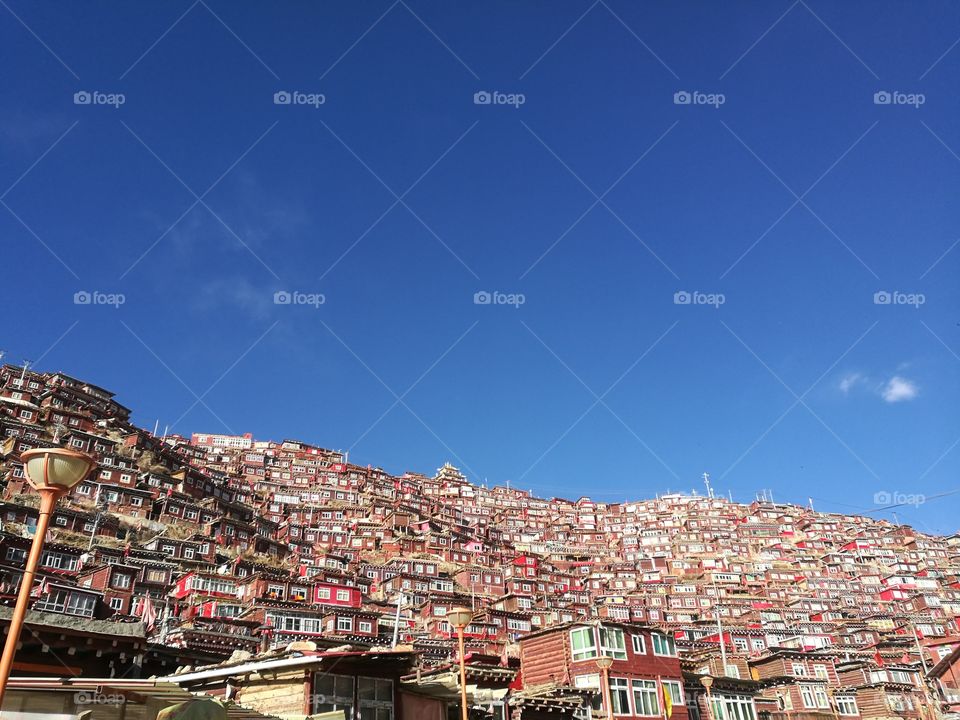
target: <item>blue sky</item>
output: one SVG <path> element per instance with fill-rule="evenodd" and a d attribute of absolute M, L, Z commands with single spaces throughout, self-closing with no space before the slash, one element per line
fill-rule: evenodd
<path fill-rule="evenodd" d="M 430 472 L 449 459 L 478 482 L 510 482 L 544 495 L 619 500 L 702 486 L 701 473 L 711 472 L 716 490 L 742 501 L 769 487 L 775 498 L 892 518 L 885 505 L 904 500 L 897 517 L 927 531 L 955 532 L 959 496 L 933 497 L 956 488 L 960 465 L 958 296 L 960 143 L 956 4 L 871 2 L 636 3 L 617 1 L 497 3 L 396 2 L 85 4 L 6 0 L 0 11 L 0 46 L 7 72 L 0 87 L 0 237 L 3 241 L 6 360 L 74 374 L 115 390 L 142 426 L 171 424 L 176 431 L 252 432 L 259 438 L 295 438 L 350 451 L 354 462 Z"/>

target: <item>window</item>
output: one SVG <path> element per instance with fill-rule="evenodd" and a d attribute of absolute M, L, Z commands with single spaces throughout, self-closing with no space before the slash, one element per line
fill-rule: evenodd
<path fill-rule="evenodd" d="M 311 714 L 319 714 L 342 710 L 347 717 L 352 715 L 354 695 L 354 678 L 350 676 L 318 672 L 314 674 Z"/>
<path fill-rule="evenodd" d="M 623 678 L 611 678 L 609 689 L 613 715 L 631 715 L 629 698 L 628 683 L 627 679 Z"/>
<path fill-rule="evenodd" d="M 636 714 L 647 716 L 660 716 L 660 711 L 659 700 L 657 690 L 656 682 L 652 680 L 632 680 L 632 689 Z"/>
<path fill-rule="evenodd" d="M 665 692 L 669 695 L 673 706 L 679 706 L 684 704 L 681 682 L 668 680 L 663 680 L 662 683 Z"/>
<path fill-rule="evenodd" d="M 6 561 L 20 562 L 24 562 L 27 554 L 25 549 L 11 547 L 7 549 L 6 556 Z"/>
<path fill-rule="evenodd" d="M 87 617 L 92 617 L 96 602 L 95 597 L 78 593 L 72 593 L 65 590 L 57 590 L 45 596 L 43 600 L 34 603 L 34 609 Z"/>
<path fill-rule="evenodd" d="M 572 658 L 574 661 L 594 658 L 598 656 L 595 636 L 592 627 L 581 627 L 571 630 L 570 634 L 572 651 Z"/>
<path fill-rule="evenodd" d="M 909 696 L 897 695 L 888 695 L 888 705 L 892 710 L 902 712 L 908 710 L 913 710 L 913 704 L 912 700 Z"/>
<path fill-rule="evenodd" d="M 336 629 L 339 631 L 345 631 L 349 632 L 353 630 L 353 618 L 348 616 L 337 616 L 336 621 Z"/>
<path fill-rule="evenodd" d="M 799 686 L 804 707 L 809 709 L 816 708 L 825 709 L 829 707 L 828 697 L 825 689 L 822 685 L 802 684 Z"/>
<path fill-rule="evenodd" d="M 318 587 L 316 590 L 316 596 L 318 600 L 326 600 L 330 598 L 330 589 L 325 587 Z"/>
<path fill-rule="evenodd" d="M 63 555 L 63 554 L 46 551 L 41 558 L 40 562 L 41 566 L 47 567 L 55 569 L 73 570 L 77 570 L 78 561 L 78 557 Z"/>
<path fill-rule="evenodd" d="M 829 679 L 828 671 L 826 665 L 814 665 L 814 677 L 822 679 Z"/>
<path fill-rule="evenodd" d="M 117 611 L 121 610 L 123 603 L 123 598 L 118 597 L 114 597 L 109 599 L 109 605 L 112 610 Z"/>
<path fill-rule="evenodd" d="M 677 652 L 674 638 L 660 633 L 656 633 L 652 635 L 653 650 L 655 655 L 666 656 L 676 656 Z"/>
<path fill-rule="evenodd" d="M 136 506 L 137 507 L 142 506 L 144 500 L 140 497 L 131 497 L 130 501 L 132 506 Z"/>
<path fill-rule="evenodd" d="M 59 526 L 66 526 L 67 524 L 67 518 L 63 516 L 59 516 L 55 517 L 55 524 Z"/>
<path fill-rule="evenodd" d="M 311 616 L 295 614 L 282 614 L 269 612 L 265 615 L 267 623 L 276 629 L 289 632 L 312 633 L 321 633 L 323 630 L 321 619 Z"/>
<path fill-rule="evenodd" d="M 749 696 L 735 695 L 720 695 L 713 698 L 712 705 L 713 713 L 715 720 L 756 720 L 756 716 L 752 698 Z"/>
<path fill-rule="evenodd" d="M 131 576 L 123 573 L 115 573 L 112 578 L 113 582 L 112 583 L 113 587 L 120 589 L 126 589 L 130 587 L 131 583 Z"/>
<path fill-rule="evenodd" d="M 358 621 L 358 632 L 365 633 L 372 633 L 372 623 L 369 621 Z"/>
<path fill-rule="evenodd" d="M 336 594 L 336 599 L 339 601 L 350 601 L 350 592 L 347 590 L 338 590 Z"/>
<path fill-rule="evenodd" d="M 393 684 L 391 680 L 378 678 L 358 677 L 358 695 L 360 715 L 360 720 L 393 720 Z"/>
<path fill-rule="evenodd" d="M 725 666 L 725 674 L 727 677 L 738 678 L 739 680 L 740 676 L 739 667 L 736 665 L 729 665 L 729 664 Z"/>
<path fill-rule="evenodd" d="M 807 671 L 805 666 L 801 663 L 792 663 L 792 673 L 794 676 L 803 677 L 807 676 Z"/>
<path fill-rule="evenodd" d="M 574 681 L 574 686 L 577 688 L 584 688 L 600 690 L 601 684 L 600 676 L 597 672 L 593 674 L 575 676 Z"/>
<path fill-rule="evenodd" d="M 601 626 L 599 630 L 601 649 L 601 654 L 610 656 L 615 659 L 623 660 L 627 659 L 625 640 L 623 630 L 616 628 L 610 628 Z"/>
<path fill-rule="evenodd" d="M 837 710 L 839 715 L 844 716 L 855 716 L 859 715 L 859 712 L 854 695 L 835 695 Z"/>

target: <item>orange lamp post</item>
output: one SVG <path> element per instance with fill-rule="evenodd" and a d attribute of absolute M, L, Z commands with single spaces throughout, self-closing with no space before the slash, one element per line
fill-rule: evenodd
<path fill-rule="evenodd" d="M 50 519 L 59 497 L 70 490 L 83 480 L 96 464 L 95 460 L 87 455 L 74 450 L 58 447 L 37 448 L 23 452 L 21 456 L 28 480 L 40 496 L 39 515 L 31 548 L 20 584 L 16 605 L 12 614 L 5 644 L 0 661 L 0 708 L 2 704 L 30 598 L 37 567 L 41 556 Z"/>
<path fill-rule="evenodd" d="M 606 656 L 601 656 L 596 659 L 596 663 L 601 672 L 601 696 L 605 717 L 612 718 L 612 700 L 610 696 L 609 671 L 613 663 L 613 658 Z"/>
<path fill-rule="evenodd" d="M 465 654 L 464 631 L 474 617 L 473 611 L 464 607 L 456 607 L 447 612 L 446 618 L 449 623 L 456 631 L 458 639 L 461 705 L 461 714 L 462 720 L 468 720 L 468 713 L 465 668 Z"/>
<path fill-rule="evenodd" d="M 708 713 L 710 720 L 716 720 L 712 703 L 711 689 L 714 681 L 713 677 L 707 675 L 700 677 L 700 681 L 706 692 Z"/>

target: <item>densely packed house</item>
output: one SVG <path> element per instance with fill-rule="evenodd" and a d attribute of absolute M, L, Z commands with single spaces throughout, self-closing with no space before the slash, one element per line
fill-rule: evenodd
<path fill-rule="evenodd" d="M 0 367 L 0 478 L 0 624 L 9 616 L 38 515 L 19 455 L 30 448 L 61 445 L 92 454 L 99 465 L 58 507 L 44 553 L 15 675 L 167 676 L 243 698 L 242 666 L 280 662 L 304 691 L 294 715 L 350 707 L 361 717 L 398 718 L 402 715 L 446 717 L 433 703 L 456 702 L 456 640 L 446 614 L 465 605 L 476 613 L 465 633 L 472 703 L 493 718 L 592 717 L 609 707 L 617 717 L 685 716 L 697 720 L 924 717 L 958 706 L 958 684 L 952 674 L 960 646 L 960 536 L 940 537 L 871 517 L 832 514 L 762 498 L 746 505 L 694 492 L 621 503 L 537 497 L 512 487 L 477 485 L 448 463 L 431 476 L 353 464 L 345 454 L 296 440 L 264 441 L 247 434 L 159 435 L 135 426 L 112 392 L 71 376 L 9 365 Z M 328 688 L 330 671 L 314 672 L 344 653 L 342 686 Z M 248 703 L 274 696 L 262 683 L 246 688 Z M 599 657 L 613 658 L 609 670 L 599 668 Z"/>

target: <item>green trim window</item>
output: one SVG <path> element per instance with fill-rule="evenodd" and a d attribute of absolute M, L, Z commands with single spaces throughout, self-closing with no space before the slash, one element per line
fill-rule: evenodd
<path fill-rule="evenodd" d="M 675 641 L 673 637 L 660 633 L 653 633 L 652 638 L 653 650 L 655 655 L 664 656 L 677 656 L 677 651 Z"/>
<path fill-rule="evenodd" d="M 650 716 L 660 716 L 660 707 L 656 684 L 654 680 L 632 680 L 632 687 L 635 709 L 637 715 Z"/>
<path fill-rule="evenodd" d="M 599 633 L 601 649 L 601 654 L 620 660 L 627 660 L 625 636 L 622 629 L 605 627 L 601 626 L 599 629 Z"/>
<path fill-rule="evenodd" d="M 609 688 L 613 715 L 629 715 L 631 714 L 627 679 L 623 678 L 611 678 Z"/>
<path fill-rule="evenodd" d="M 584 660 L 598 657 L 598 651 L 594 629 L 593 627 L 580 627 L 570 630 L 570 637 L 572 652 L 572 659 L 575 661 Z"/>

